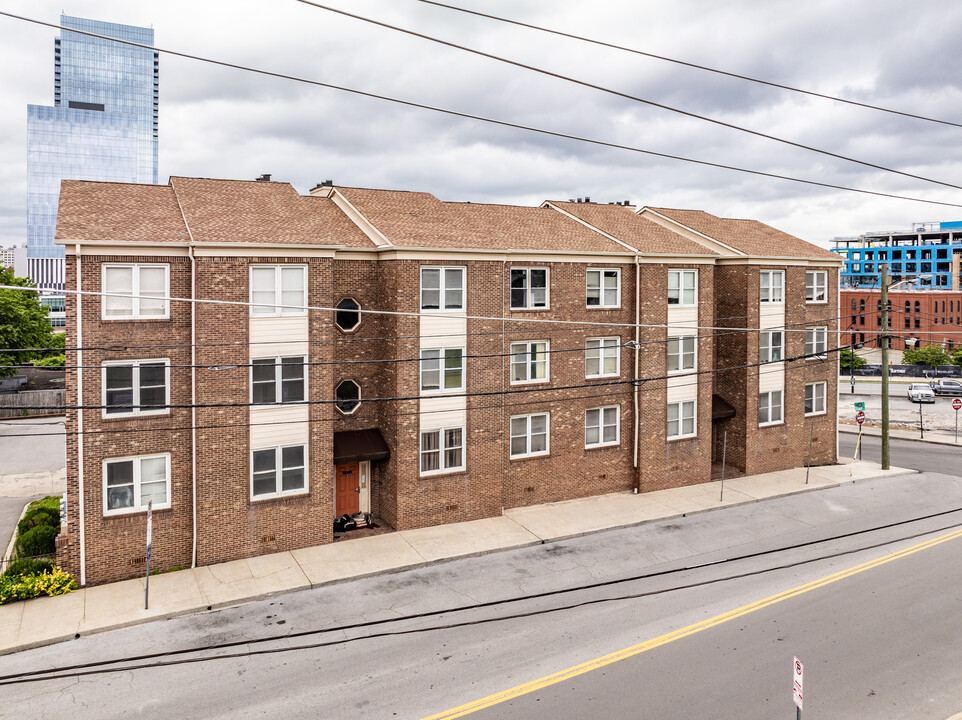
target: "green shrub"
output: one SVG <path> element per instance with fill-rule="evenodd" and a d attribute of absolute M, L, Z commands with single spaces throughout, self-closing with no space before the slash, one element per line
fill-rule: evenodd
<path fill-rule="evenodd" d="M 28 574 L 16 577 L 5 575 L 0 578 L 0 605 L 19 600 L 23 600 L 45 595 L 50 596 L 62 595 L 76 589 L 77 585 L 73 578 L 68 574 L 58 569 L 48 572 Z"/>
<path fill-rule="evenodd" d="M 31 528 L 19 536 L 16 543 L 17 553 L 19 557 L 32 557 L 46 555 L 51 555 L 55 553 L 55 539 L 59 533 L 59 527 L 53 527 L 46 525 L 39 525 Z"/>
<path fill-rule="evenodd" d="M 34 574 L 40 574 L 44 572 L 53 572 L 55 566 L 51 562 L 44 560 L 28 558 L 21 558 L 12 561 L 3 574 L 4 577 L 19 578 L 25 575 Z"/>
<path fill-rule="evenodd" d="M 37 527 L 48 527 L 59 528 L 60 522 L 59 511 L 55 513 L 45 508 L 41 508 L 29 509 L 17 524 L 17 534 L 20 536 Z"/>
<path fill-rule="evenodd" d="M 33 364 L 36 367 L 61 367 L 65 365 L 65 354 L 53 354 L 34 361 Z"/>

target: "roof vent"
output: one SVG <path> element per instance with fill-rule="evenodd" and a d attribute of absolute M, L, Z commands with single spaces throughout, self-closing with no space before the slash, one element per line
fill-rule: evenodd
<path fill-rule="evenodd" d="M 271 180 L 271 174 L 267 173 L 263 173 L 260 177 L 256 178 L 256 181 L 261 182 L 270 182 Z"/>

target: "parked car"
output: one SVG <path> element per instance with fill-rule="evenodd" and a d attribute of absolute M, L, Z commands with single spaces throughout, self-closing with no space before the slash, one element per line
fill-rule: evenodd
<path fill-rule="evenodd" d="M 910 401 L 920 403 L 935 403 L 935 394 L 929 386 L 921 383 L 913 383 L 908 386 L 907 395 Z"/>
<path fill-rule="evenodd" d="M 929 384 L 935 395 L 942 396 L 962 396 L 962 382 L 950 379 L 943 379 L 939 380 L 932 380 Z"/>

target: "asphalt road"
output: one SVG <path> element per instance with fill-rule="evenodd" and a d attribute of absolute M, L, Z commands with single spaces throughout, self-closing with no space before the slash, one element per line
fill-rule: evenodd
<path fill-rule="evenodd" d="M 148 661 L 145 669 L 0 687 L 4 712 L 14 717 L 126 718 L 132 716 L 228 718 L 426 718 L 522 685 L 534 690 L 478 710 L 476 717 L 549 718 L 757 718 L 792 717 L 790 661 L 797 654 L 805 664 L 806 718 L 945 718 L 962 709 L 962 594 L 962 567 L 956 560 L 962 545 L 960 537 L 826 584 L 824 578 L 915 545 L 962 522 L 961 513 L 919 521 L 920 516 L 962 507 L 962 479 L 931 473 L 872 481 L 578 538 L 301 592 L 234 608 L 126 629 L 0 658 L 0 676 L 53 666 L 233 641 L 243 644 L 213 652 L 238 655 L 189 664 L 175 654 Z M 541 678 L 659 637 L 653 648 L 552 684 L 530 685 Z M 539 593 L 544 597 L 416 619 L 410 615 Z M 815 544 L 810 542 L 911 519 L 909 524 Z M 668 643 L 663 636 L 700 623 L 704 628 Z M 809 589 L 772 605 L 765 599 L 807 585 Z M 349 629 L 344 626 L 382 620 L 387 624 Z M 728 621 L 710 619 L 752 606 Z"/>
<path fill-rule="evenodd" d="M 890 441 L 890 461 L 893 466 L 913 469 L 929 472 L 945 472 L 962 474 L 962 448 L 893 438 Z M 875 436 L 863 435 L 862 442 L 862 460 L 881 463 L 881 438 Z M 839 456 L 850 458 L 854 455 L 857 435 L 848 433 L 839 433 Z"/>
<path fill-rule="evenodd" d="M 0 475 L 15 475 L 56 470 L 66 466 L 64 427 L 64 418 L 53 418 L 0 419 Z"/>

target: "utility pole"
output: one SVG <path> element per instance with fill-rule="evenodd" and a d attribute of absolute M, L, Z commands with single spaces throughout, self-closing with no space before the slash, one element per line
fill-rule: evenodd
<path fill-rule="evenodd" d="M 887 264 L 881 264 L 881 321 L 882 329 L 879 336 L 881 351 L 881 412 L 882 416 L 881 453 L 881 469 L 886 470 L 890 469 L 889 406 L 889 340 L 888 325 L 889 321 L 888 302 L 888 290 L 889 280 Z"/>

